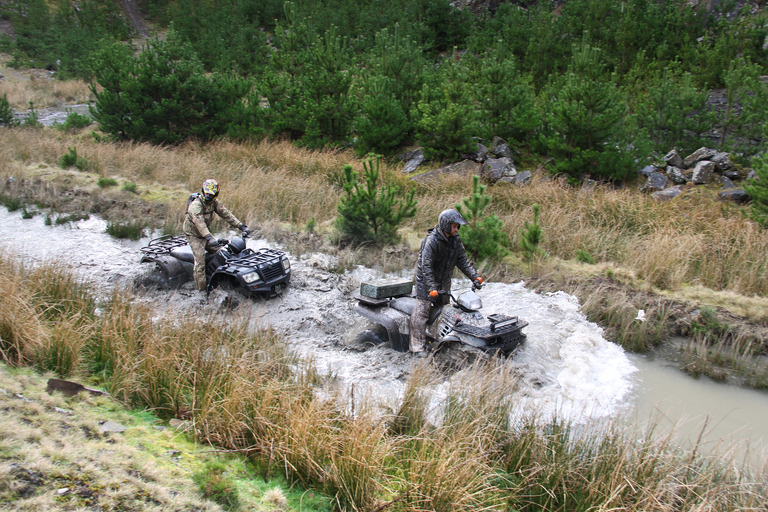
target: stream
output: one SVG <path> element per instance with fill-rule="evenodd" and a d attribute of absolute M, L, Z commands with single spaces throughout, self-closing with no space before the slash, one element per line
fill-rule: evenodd
<path fill-rule="evenodd" d="M 481 292 L 484 316 L 496 312 L 517 315 L 528 322 L 526 343 L 510 363 L 521 379 L 511 396 L 520 414 L 534 414 L 543 419 L 557 417 L 581 425 L 620 417 L 642 432 L 651 420 L 662 435 L 671 432 L 679 445 L 689 447 L 703 434 L 699 449 L 716 452 L 736 443 L 740 453 L 758 465 L 765 464 L 768 441 L 768 394 L 703 380 L 695 380 L 664 362 L 626 353 L 621 347 L 604 339 L 602 328 L 586 319 L 576 298 L 563 292 L 541 294 L 520 284 L 488 283 Z M 397 399 L 415 362 L 409 355 L 381 346 L 364 351 L 350 349 L 349 342 L 364 323 L 354 312 L 351 296 L 363 281 L 389 277 L 363 266 L 342 274 L 331 272 L 333 257 L 326 254 L 307 254 L 297 258 L 289 254 L 292 266 L 292 283 L 282 296 L 267 300 L 243 300 L 236 313 L 253 327 L 269 325 L 282 333 L 293 351 L 312 360 L 319 371 L 332 374 L 343 384 L 379 397 Z M 5 234 L 0 250 L 31 264 L 46 262 L 70 267 L 96 286 L 95 290 L 105 298 L 115 286 L 131 286 L 133 281 L 150 270 L 150 264 L 140 264 L 140 249 L 150 238 L 137 241 L 116 240 L 105 233 L 106 222 L 98 217 L 59 226 L 45 226 L 43 213 L 23 220 L 20 212 L 0 210 L 0 227 Z M 152 305 L 159 316 L 198 313 L 217 313 L 220 303 L 212 299 L 201 305 L 199 293 L 187 287 L 175 292 L 152 292 L 135 298 Z M 273 246 L 264 240 L 248 239 L 250 248 Z M 454 281 L 454 290 L 464 290 L 471 284 L 463 278 Z M 411 276 L 411 269 L 403 271 L 402 276 Z"/>

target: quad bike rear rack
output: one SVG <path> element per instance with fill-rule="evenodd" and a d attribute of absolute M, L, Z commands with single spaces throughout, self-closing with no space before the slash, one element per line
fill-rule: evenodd
<path fill-rule="evenodd" d="M 184 236 L 165 235 L 161 237 L 150 241 L 148 245 L 140 249 L 144 254 L 155 255 L 168 254 L 173 249 L 187 245 L 188 245 L 188 239 Z"/>

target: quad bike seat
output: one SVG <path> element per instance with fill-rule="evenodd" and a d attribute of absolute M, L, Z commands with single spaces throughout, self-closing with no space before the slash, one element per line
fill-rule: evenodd
<path fill-rule="evenodd" d="M 406 296 L 396 298 L 389 302 L 389 306 L 394 309 L 410 316 L 413 314 L 417 300 L 414 296 Z M 433 305 L 430 309 L 429 316 L 427 322 L 428 325 L 432 325 L 439 316 L 442 309 L 442 305 Z"/>
<path fill-rule="evenodd" d="M 192 250 L 188 244 L 184 246 L 175 248 L 170 251 L 170 254 L 174 257 L 182 261 L 190 263 L 194 263 L 194 258 Z"/>

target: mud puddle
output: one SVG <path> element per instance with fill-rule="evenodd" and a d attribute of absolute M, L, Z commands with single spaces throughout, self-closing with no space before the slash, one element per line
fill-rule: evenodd
<path fill-rule="evenodd" d="M 292 283 L 283 295 L 269 300 L 241 300 L 236 312 L 221 312 L 221 301 L 214 295 L 201 305 L 202 296 L 189 287 L 175 292 L 149 292 L 136 299 L 154 304 L 159 316 L 189 313 L 232 315 L 236 319 L 246 318 L 252 326 L 271 326 L 284 334 L 293 351 L 311 359 L 320 371 L 337 377 L 343 385 L 354 386 L 359 395 L 370 394 L 384 398 L 398 396 L 415 362 L 410 356 L 381 346 L 362 351 L 349 349 L 349 342 L 365 323 L 354 311 L 351 295 L 363 281 L 384 277 L 373 270 L 363 267 L 341 274 L 329 271 L 335 266 L 332 256 L 312 253 L 298 258 L 291 255 Z M 519 316 L 530 323 L 525 329 L 528 341 L 511 362 L 520 377 L 520 385 L 510 398 L 520 409 L 545 417 L 556 416 L 577 421 L 613 416 L 625 407 L 633 385 L 631 376 L 636 369 L 621 348 L 603 338 L 601 328 L 585 319 L 575 298 L 564 293 L 539 294 L 526 288 L 523 283 L 512 284 L 490 283 L 479 293 L 484 303 L 483 314 L 500 313 Z M 97 217 L 63 226 L 45 226 L 42 214 L 26 220 L 18 213 L 1 211 L 0 226 L 7 235 L 1 246 L 29 262 L 53 261 L 72 268 L 93 284 L 106 297 L 115 286 L 131 286 L 133 281 L 150 270 L 149 265 L 140 265 L 140 247 L 146 244 L 148 238 L 133 242 L 114 239 L 105 233 L 106 222 Z M 248 240 L 248 247 L 257 248 L 271 245 L 263 240 Z M 470 287 L 468 280 L 455 280 L 454 289 L 458 291 Z"/>

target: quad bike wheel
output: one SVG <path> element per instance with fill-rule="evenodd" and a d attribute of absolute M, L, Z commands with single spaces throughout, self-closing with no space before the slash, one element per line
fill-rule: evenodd
<path fill-rule="evenodd" d="M 372 323 L 369 327 L 357 334 L 353 342 L 353 346 L 364 348 L 369 348 L 373 346 L 377 346 L 382 344 L 389 339 L 386 329 L 381 325 Z"/>
<path fill-rule="evenodd" d="M 468 367 L 480 361 L 490 361 L 491 355 L 486 352 L 474 347 L 455 341 L 445 341 L 437 346 L 432 353 L 432 357 L 434 361 L 439 367 L 449 370 L 460 370 Z"/>
<path fill-rule="evenodd" d="M 153 272 L 141 278 L 137 281 L 136 286 L 138 289 L 153 290 L 168 291 L 171 287 L 169 281 L 160 269 L 155 269 Z"/>

